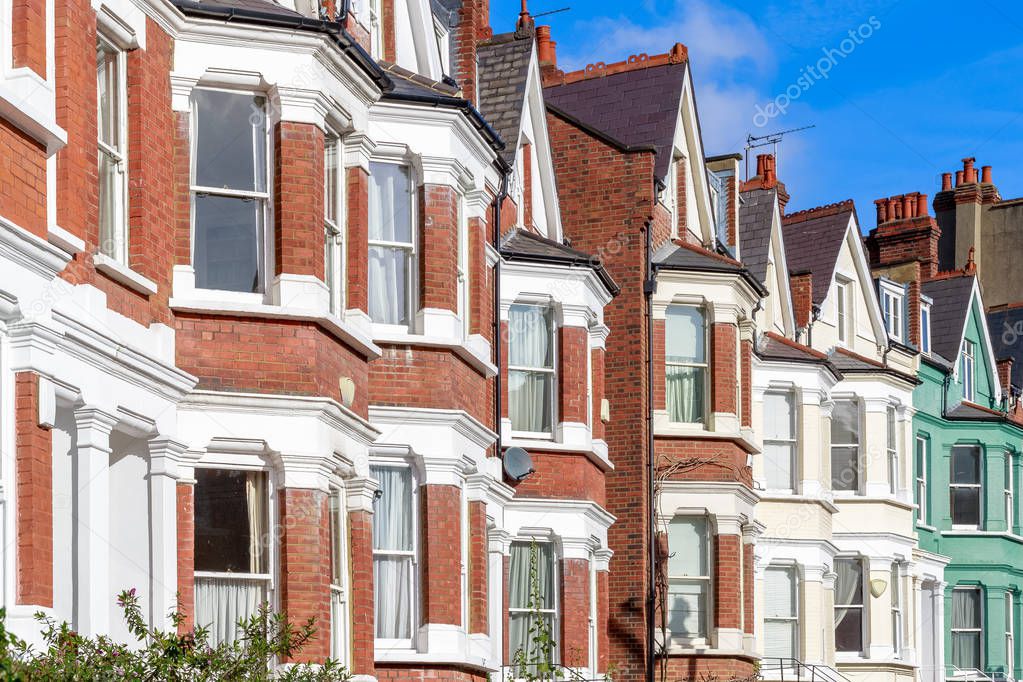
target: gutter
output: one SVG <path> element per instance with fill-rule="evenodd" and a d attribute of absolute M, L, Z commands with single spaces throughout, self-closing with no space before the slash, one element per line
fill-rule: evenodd
<path fill-rule="evenodd" d="M 611 277 L 604 267 L 599 263 L 595 265 L 592 258 L 555 257 L 526 254 L 520 254 L 503 252 L 502 254 L 508 262 L 520 262 L 542 264 L 552 264 L 570 266 L 582 266 L 593 270 L 612 296 L 616 297 L 620 292 L 620 287 Z"/>
<path fill-rule="evenodd" d="M 649 516 L 648 541 L 648 577 L 646 628 L 646 646 L 647 650 L 646 673 L 646 682 L 655 682 L 655 620 L 657 567 L 656 562 L 656 498 L 654 486 L 656 477 L 653 408 L 654 404 L 653 329 L 653 295 L 656 290 L 656 279 L 652 251 L 652 220 L 647 220 L 645 224 L 645 255 L 646 275 L 643 285 L 643 291 L 645 299 L 646 322 L 647 406 L 646 412 L 647 430 L 647 500 Z"/>
<path fill-rule="evenodd" d="M 506 144 L 474 105 L 466 99 L 437 94 L 437 95 L 402 93 L 393 90 L 393 82 L 391 82 L 391 89 L 385 93 L 384 99 L 391 101 L 398 101 L 416 104 L 425 104 L 440 107 L 459 109 L 467 116 L 474 127 L 487 141 L 495 152 L 505 151 Z M 501 171 L 506 173 L 511 167 L 499 155 Z"/>
<path fill-rule="evenodd" d="M 309 18 L 301 15 L 288 15 L 243 8 L 228 8 L 204 1 L 192 0 L 171 0 L 173 5 L 186 16 L 220 20 L 230 23 L 241 23 L 265 25 L 326 34 L 331 37 L 337 46 L 358 65 L 383 92 L 389 92 L 394 88 L 394 84 L 373 59 L 347 31 L 340 22 Z M 347 14 L 348 2 L 344 2 L 344 13 Z"/>

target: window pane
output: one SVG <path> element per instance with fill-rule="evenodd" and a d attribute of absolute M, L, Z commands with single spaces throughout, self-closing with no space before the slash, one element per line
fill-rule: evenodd
<path fill-rule="evenodd" d="M 703 314 L 699 309 L 688 306 L 669 306 L 666 313 L 666 356 L 667 362 L 688 363 L 704 363 L 706 359 L 705 352 L 705 331 Z"/>
<path fill-rule="evenodd" d="M 698 583 L 692 583 L 670 584 L 668 591 L 668 626 L 673 636 L 706 637 L 708 584 L 704 582 Z"/>
<path fill-rule="evenodd" d="M 266 573 L 265 559 L 268 536 L 267 529 L 267 506 L 266 477 L 263 472 L 252 472 L 206 469 L 197 469 L 194 495 L 195 531 L 195 570 L 202 571 L 249 573 Z"/>
<path fill-rule="evenodd" d="M 981 614 L 980 591 L 975 589 L 954 589 L 952 595 L 952 629 L 981 628 Z"/>
<path fill-rule="evenodd" d="M 406 166 L 384 163 L 374 163 L 370 165 L 371 178 L 369 196 L 369 240 L 380 241 L 412 243 L 411 184 L 409 170 Z"/>
<path fill-rule="evenodd" d="M 861 652 L 863 648 L 863 610 L 859 608 L 853 609 L 838 608 L 836 612 L 835 641 L 836 651 L 845 652 Z"/>
<path fill-rule="evenodd" d="M 538 596 L 537 606 L 541 609 L 556 609 L 556 558 L 553 545 L 545 542 L 530 543 L 512 542 L 509 570 L 509 608 L 530 609 L 530 583 L 531 556 L 535 546 Z"/>
<path fill-rule="evenodd" d="M 344 511 L 340 494 L 335 491 L 329 496 L 329 505 L 331 549 L 331 569 L 332 585 L 343 585 L 342 534 L 344 530 L 343 519 Z"/>
<path fill-rule="evenodd" d="M 509 650 L 512 661 L 516 660 L 517 652 L 522 651 L 525 661 L 531 661 L 540 657 L 539 649 L 530 632 L 536 622 L 541 620 L 546 622 L 548 630 L 556 641 L 557 634 L 554 630 L 554 614 L 535 614 L 527 612 L 514 612 L 509 615 Z M 551 652 L 552 657 L 556 659 L 556 645 Z"/>
<path fill-rule="evenodd" d="M 112 148 L 119 149 L 121 145 L 120 134 L 120 82 L 118 52 L 105 42 L 99 41 L 97 49 L 97 69 L 98 139 Z"/>
<path fill-rule="evenodd" d="M 841 444 L 859 444 L 859 412 L 857 403 L 853 401 L 837 401 L 833 409 L 832 418 L 832 443 Z"/>
<path fill-rule="evenodd" d="M 682 423 L 699 423 L 704 420 L 705 367 L 666 366 L 666 368 L 666 405 L 670 421 Z"/>
<path fill-rule="evenodd" d="M 798 623 L 790 621 L 765 621 L 765 636 L 764 643 L 766 658 L 798 659 Z"/>
<path fill-rule="evenodd" d="M 196 143 L 195 182 L 199 186 L 261 192 L 266 191 L 266 131 L 265 98 L 261 96 L 202 89 L 197 89 L 192 92 L 195 100 Z"/>
<path fill-rule="evenodd" d="M 766 484 L 769 489 L 787 490 L 793 488 L 793 476 L 794 446 L 790 444 L 781 444 L 765 443 L 763 452 Z"/>
<path fill-rule="evenodd" d="M 376 637 L 386 639 L 411 639 L 411 616 L 412 594 L 411 590 L 412 572 L 412 557 L 374 556 L 374 590 Z"/>
<path fill-rule="evenodd" d="M 952 633 L 952 663 L 961 670 L 980 669 L 981 633 Z"/>
<path fill-rule="evenodd" d="M 951 492 L 952 514 L 952 523 L 958 525 L 980 525 L 980 488 L 953 488 Z"/>
<path fill-rule="evenodd" d="M 783 618 L 796 617 L 797 613 L 796 594 L 796 574 L 795 569 L 788 567 L 770 567 L 765 572 L 765 618 Z"/>
<path fill-rule="evenodd" d="M 552 312 L 549 307 L 528 305 L 511 305 L 509 312 L 509 364 L 513 366 L 540 368 L 553 368 L 554 356 L 552 333 Z"/>
<path fill-rule="evenodd" d="M 379 484 L 380 496 L 374 501 L 373 528 L 374 550 L 406 551 L 411 552 L 414 548 L 412 501 L 413 485 L 411 470 L 406 467 L 386 467 L 372 466 L 370 475 Z"/>
<path fill-rule="evenodd" d="M 100 250 L 106 256 L 120 260 L 124 251 L 123 236 L 118 224 L 119 206 L 121 199 L 121 174 L 116 161 L 101 149 L 98 153 L 99 204 Z"/>
<path fill-rule="evenodd" d="M 793 396 L 788 393 L 767 393 L 764 397 L 764 436 L 766 440 L 790 440 L 794 438 L 793 413 Z"/>
<path fill-rule="evenodd" d="M 669 544 L 668 575 L 673 577 L 709 576 L 708 555 L 709 545 L 707 520 L 703 518 L 688 518 L 680 517 L 672 520 L 668 529 L 668 540 Z"/>
<path fill-rule="evenodd" d="M 325 210 L 325 218 L 336 225 L 338 221 L 337 209 L 338 199 L 338 142 L 336 138 L 327 137 L 325 141 L 324 178 L 325 186 L 324 190 Z"/>
<path fill-rule="evenodd" d="M 831 447 L 832 489 L 840 491 L 855 491 L 859 490 L 858 449 L 854 447 Z"/>
<path fill-rule="evenodd" d="M 508 375 L 509 413 L 513 430 L 527 432 L 548 433 L 552 431 L 552 398 L 554 377 L 551 373 L 511 370 Z"/>
<path fill-rule="evenodd" d="M 843 559 L 835 560 L 836 583 L 834 600 L 837 606 L 863 605 L 863 570 L 861 562 L 857 559 Z"/>
<path fill-rule="evenodd" d="M 200 288 L 244 292 L 257 292 L 262 289 L 261 272 L 263 205 L 262 201 L 196 194 L 195 199 L 195 230 L 194 263 L 196 286 Z"/>
<path fill-rule="evenodd" d="M 408 296 L 409 274 L 411 261 L 409 253 L 406 249 L 375 246 L 369 246 L 369 317 L 375 322 L 390 324 L 408 325 L 410 321 Z"/>
<path fill-rule="evenodd" d="M 953 448 L 952 457 L 953 463 L 952 482 L 960 484 L 978 484 L 981 482 L 980 475 L 980 456 L 979 449 L 975 448 L 964 448 L 959 447 Z"/>

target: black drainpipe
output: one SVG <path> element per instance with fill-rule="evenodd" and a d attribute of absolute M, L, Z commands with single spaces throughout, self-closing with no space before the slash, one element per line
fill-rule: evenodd
<path fill-rule="evenodd" d="M 500 253 L 502 204 L 508 195 L 508 186 L 511 169 L 507 164 L 502 163 L 500 169 L 502 174 L 500 190 L 495 200 L 495 207 L 493 245 L 496 255 L 494 270 L 493 326 L 495 363 L 497 367 L 495 386 L 495 412 L 496 456 L 503 457 L 502 434 L 502 394 L 503 390 L 501 353 L 502 347 L 500 320 L 501 288 L 501 258 Z"/>
<path fill-rule="evenodd" d="M 652 221 L 648 220 L 644 225 L 646 261 L 646 270 L 643 290 L 646 301 L 647 381 L 647 441 L 648 463 L 647 477 L 648 489 L 648 505 L 650 512 L 648 535 L 649 549 L 649 561 L 647 601 L 647 655 L 646 678 L 647 682 L 655 682 L 655 616 L 656 594 L 656 500 L 654 488 L 655 480 L 655 464 L 653 418 L 654 393 L 653 388 L 654 367 L 653 362 L 653 338 L 652 297 L 656 289 L 652 259 Z"/>

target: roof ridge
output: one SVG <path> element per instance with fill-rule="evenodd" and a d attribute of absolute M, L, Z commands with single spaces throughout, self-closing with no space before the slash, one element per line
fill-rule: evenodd
<path fill-rule="evenodd" d="M 808 221 L 813 219 L 837 215 L 848 210 L 854 211 L 855 207 L 853 199 L 846 199 L 841 201 L 807 209 L 793 213 L 782 215 L 782 221 L 784 225 L 796 224 Z"/>
<path fill-rule="evenodd" d="M 669 52 L 652 56 L 646 53 L 632 54 L 625 60 L 608 64 L 604 62 L 589 63 L 584 69 L 568 72 L 557 71 L 544 79 L 544 87 L 563 85 L 590 79 L 599 78 L 622 73 L 660 66 L 684 64 L 688 59 L 688 49 L 683 43 L 676 43 Z"/>
<path fill-rule="evenodd" d="M 730 258 L 709 250 L 704 247 L 695 245 L 681 240 L 676 239 L 671 242 L 677 246 L 721 261 L 739 267 L 745 267 L 740 261 Z"/>
<path fill-rule="evenodd" d="M 765 336 L 783 344 L 821 359 L 827 360 L 828 356 L 822 352 L 778 334 L 772 331 L 765 331 Z"/>
<path fill-rule="evenodd" d="M 926 283 L 938 281 L 945 281 L 958 278 L 975 278 L 977 274 L 965 272 L 962 270 L 953 270 L 951 271 L 940 271 L 934 275 L 923 279 L 921 283 Z"/>

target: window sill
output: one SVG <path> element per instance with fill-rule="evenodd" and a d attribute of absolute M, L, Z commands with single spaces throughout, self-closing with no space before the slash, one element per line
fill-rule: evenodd
<path fill-rule="evenodd" d="M 200 314 L 314 322 L 336 338 L 347 344 L 368 359 L 375 359 L 383 353 L 370 339 L 352 324 L 334 315 L 314 310 L 295 308 L 288 308 L 271 305 L 222 300 L 172 298 L 169 303 L 172 310 Z"/>
<path fill-rule="evenodd" d="M 448 349 L 487 378 L 495 376 L 498 371 L 497 367 L 490 361 L 489 348 L 484 348 L 477 340 L 475 335 L 463 340 L 436 336 L 430 336 L 411 333 L 404 326 L 373 324 L 373 342 L 378 344 L 383 343 Z"/>
<path fill-rule="evenodd" d="M 97 251 L 94 255 L 94 262 L 97 270 L 113 280 L 145 296 L 155 295 L 159 291 L 156 283 L 133 270 L 129 267 Z"/>
<path fill-rule="evenodd" d="M 486 671 L 491 671 L 483 658 L 467 654 L 462 656 L 453 657 L 448 655 L 425 653 L 419 652 L 408 646 L 408 642 L 401 642 L 400 649 L 388 643 L 395 640 L 377 640 L 375 644 L 375 661 L 385 663 L 408 663 L 412 664 L 455 665 L 468 667 Z"/>
<path fill-rule="evenodd" d="M 580 454 L 584 456 L 604 472 L 613 471 L 615 467 L 609 458 L 608 447 L 605 441 L 597 439 L 590 441 L 589 447 L 574 443 L 563 443 L 548 439 L 540 439 L 530 438 L 518 433 L 503 437 L 503 447 L 520 447 L 529 451 L 533 451 L 570 454 Z"/>
<path fill-rule="evenodd" d="M 66 145 L 68 137 L 67 133 L 50 113 L 53 109 L 54 93 L 52 86 L 29 69 L 24 67 L 11 70 L 5 78 L 0 78 L 0 114 L 41 144 L 46 148 L 47 156 L 51 156 Z"/>
<path fill-rule="evenodd" d="M 818 504 L 830 513 L 837 513 L 838 509 L 831 500 L 813 495 L 799 494 L 787 491 L 768 489 L 769 490 L 758 491 L 760 494 L 760 501 L 765 502 L 803 504 Z"/>
<path fill-rule="evenodd" d="M 751 429 L 740 426 L 732 414 L 713 414 L 709 423 L 683 423 L 670 421 L 666 410 L 654 410 L 654 435 L 658 437 L 677 438 L 689 438 L 732 441 L 751 454 L 757 454 L 762 451 Z"/>
<path fill-rule="evenodd" d="M 909 511 L 915 510 L 916 505 L 890 496 L 873 496 L 864 494 L 839 491 L 833 491 L 835 502 L 864 503 L 881 503 L 888 504 Z"/>
<path fill-rule="evenodd" d="M 85 241 L 56 224 L 52 224 L 48 229 L 48 241 L 54 245 L 73 255 L 83 252 L 86 248 Z"/>

